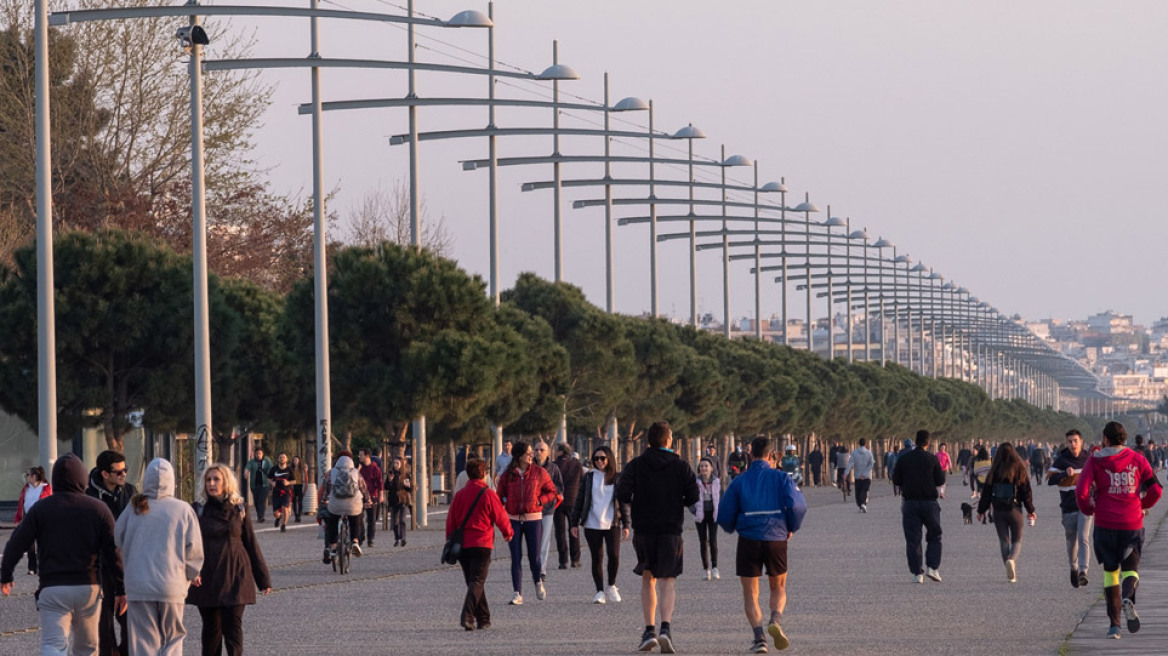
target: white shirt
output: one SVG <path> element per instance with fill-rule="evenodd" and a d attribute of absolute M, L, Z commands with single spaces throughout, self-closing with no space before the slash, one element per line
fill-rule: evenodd
<path fill-rule="evenodd" d="M 43 482 L 38 485 L 29 485 L 24 498 L 24 515 L 26 515 L 40 498 L 42 492 L 45 487 L 46 483 Z"/>
<path fill-rule="evenodd" d="M 614 518 L 614 506 L 615 486 L 604 482 L 604 471 L 596 470 L 592 476 L 592 502 L 589 514 L 584 524 L 585 529 L 604 530 L 611 529 Z"/>

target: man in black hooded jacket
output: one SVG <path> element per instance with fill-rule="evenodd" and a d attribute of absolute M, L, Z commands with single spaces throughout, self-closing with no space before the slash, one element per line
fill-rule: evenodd
<path fill-rule="evenodd" d="M 74 653 L 94 653 L 98 645 L 98 614 L 103 576 L 109 578 L 116 596 L 115 605 L 120 614 L 126 610 L 121 559 L 114 542 L 114 519 L 106 506 L 84 494 L 87 479 L 85 465 L 72 453 L 55 461 L 50 479 L 55 493 L 37 502 L 12 533 L 0 561 L 0 590 L 6 597 L 13 589 L 13 571 L 22 556 L 35 542 L 39 561 L 39 585 L 36 596 L 41 622 L 41 651 L 65 654 L 71 639 Z"/>

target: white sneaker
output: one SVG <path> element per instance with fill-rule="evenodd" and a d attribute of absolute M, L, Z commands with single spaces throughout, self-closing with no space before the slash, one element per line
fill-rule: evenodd
<path fill-rule="evenodd" d="M 516 591 L 513 595 L 512 599 L 509 601 L 509 605 L 523 605 L 523 600 L 522 596 L 520 592 Z"/>
<path fill-rule="evenodd" d="M 720 580 L 720 575 L 719 571 L 717 567 L 713 567 L 711 571 L 712 571 L 712 576 L 714 580 Z"/>
<path fill-rule="evenodd" d="M 860 508 L 862 513 L 865 513 L 865 515 L 868 511 L 867 506 L 866 504 L 862 504 Z"/>
<path fill-rule="evenodd" d="M 537 599 L 542 600 L 546 599 L 546 589 L 543 582 L 536 582 Z"/>
<path fill-rule="evenodd" d="M 1012 583 L 1017 582 L 1016 573 L 1015 561 L 1011 559 L 1005 560 L 1005 565 L 1007 580 Z"/>
<path fill-rule="evenodd" d="M 598 591 L 595 595 L 592 602 L 594 604 L 605 604 L 607 600 L 606 601 L 606 596 L 604 591 Z"/>
<path fill-rule="evenodd" d="M 913 577 L 913 582 L 919 584 L 924 582 L 924 575 L 922 574 L 918 574 Z"/>
<path fill-rule="evenodd" d="M 623 601 L 616 586 L 607 586 L 605 591 L 608 601 L 611 601 L 615 603 L 619 603 Z"/>
<path fill-rule="evenodd" d="M 712 580 L 712 574 L 710 570 L 708 569 L 707 568 L 704 572 L 702 579 L 707 581 Z"/>
<path fill-rule="evenodd" d="M 938 570 L 933 568 L 926 568 L 926 576 L 936 582 L 941 582 L 942 578 Z"/>

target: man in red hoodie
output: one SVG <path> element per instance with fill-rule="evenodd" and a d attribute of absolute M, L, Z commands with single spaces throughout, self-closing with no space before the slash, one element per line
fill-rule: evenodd
<path fill-rule="evenodd" d="M 1153 506 L 1162 496 L 1162 487 L 1145 457 L 1123 445 L 1127 438 L 1123 425 L 1111 421 L 1103 429 L 1104 447 L 1087 459 L 1076 487 L 1076 502 L 1081 512 L 1095 517 L 1094 548 L 1104 570 L 1104 591 L 1110 625 L 1107 636 L 1116 639 L 1120 637 L 1120 613 L 1122 608 L 1129 632 L 1138 632 L 1141 622 L 1135 608 L 1135 598 L 1139 580 L 1138 567 L 1144 536 L 1143 519 L 1147 509 Z"/>

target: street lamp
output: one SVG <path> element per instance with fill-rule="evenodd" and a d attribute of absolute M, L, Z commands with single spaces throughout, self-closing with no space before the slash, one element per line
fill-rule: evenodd
<path fill-rule="evenodd" d="M 730 167 L 745 166 L 755 166 L 751 160 L 741 155 L 733 155 L 727 158 L 725 154 L 725 148 L 723 144 L 721 148 L 722 164 L 721 168 L 722 198 L 722 235 L 723 247 L 722 251 L 723 267 L 724 335 L 728 340 L 731 336 L 730 323 L 729 265 L 729 242 L 728 227 L 726 218 L 727 206 L 726 170 Z M 757 209 L 757 196 L 754 203 Z M 754 185 L 757 186 L 757 178 Z"/>
<path fill-rule="evenodd" d="M 544 70 L 536 79 L 553 82 L 553 135 L 554 219 L 554 267 L 555 283 L 563 282 L 562 241 L 561 174 L 560 131 L 559 82 L 566 80 L 578 80 L 580 77 L 578 73 L 568 66 L 560 64 L 558 60 L 558 41 L 553 41 L 553 65 Z"/>
<path fill-rule="evenodd" d="M 784 207 L 781 211 L 785 213 L 785 196 L 788 190 L 783 179 L 778 182 L 768 182 L 760 188 L 758 184 L 758 167 L 756 161 L 754 167 L 754 201 L 755 226 L 754 248 L 755 264 L 754 268 L 755 280 L 755 336 L 757 340 L 762 341 L 761 312 L 761 261 L 759 231 L 759 207 L 758 196 L 759 192 L 779 192 L 781 198 L 780 205 Z M 785 335 L 786 329 L 784 325 L 783 330 Z"/>
<path fill-rule="evenodd" d="M 885 333 L 886 321 L 884 299 L 886 290 L 884 282 L 884 269 L 883 265 L 884 257 L 884 248 L 893 248 L 895 252 L 895 244 L 889 240 L 881 237 L 872 245 L 879 250 L 879 260 L 881 263 L 879 270 L 879 298 L 880 334 L 880 361 L 882 367 L 886 365 L 887 340 Z"/>
<path fill-rule="evenodd" d="M 811 267 L 811 245 L 810 240 L 811 228 L 810 213 L 819 211 L 818 207 L 809 201 L 809 193 L 805 193 L 805 201 L 796 206 L 793 211 L 804 213 L 804 221 L 806 228 L 807 239 L 806 248 L 806 267 L 808 279 L 806 303 L 807 324 L 805 328 L 807 340 L 807 351 L 814 353 L 814 346 L 812 310 Z M 781 259 L 783 286 L 783 305 L 784 337 L 786 341 L 787 307 L 786 297 L 787 281 L 787 269 L 786 252 L 784 247 Z M 785 221 L 782 229 L 785 242 Z"/>
<path fill-rule="evenodd" d="M 869 326 L 870 316 L 867 282 L 868 271 L 867 252 L 869 236 L 865 230 L 857 230 L 849 233 L 847 237 L 846 250 L 847 274 L 846 278 L 847 294 L 846 298 L 848 315 L 847 335 L 848 359 L 849 364 L 854 363 L 853 348 L 853 327 L 851 319 L 852 303 L 852 279 L 851 270 L 852 266 L 851 251 L 851 244 L 853 240 L 859 239 L 864 241 L 864 295 L 865 301 L 864 314 L 865 328 L 864 332 L 865 340 L 865 361 L 871 361 Z M 850 231 L 850 218 L 848 218 L 848 228 Z"/>
<path fill-rule="evenodd" d="M 827 210 L 829 217 L 823 224 L 826 229 L 826 278 L 828 303 L 827 312 L 828 325 L 827 344 L 827 360 L 833 360 L 835 351 L 834 336 L 833 278 L 832 268 L 831 247 L 832 227 L 846 227 L 846 222 L 838 217 L 831 216 L 831 206 L 829 205 Z M 808 272 L 808 293 L 811 294 L 812 284 L 812 277 L 809 265 Z M 810 241 L 808 246 L 810 250 Z"/>
<path fill-rule="evenodd" d="M 694 166 L 693 143 L 694 139 L 705 138 L 706 134 L 691 124 L 677 131 L 672 137 L 687 140 L 689 195 L 689 200 L 690 262 L 690 311 L 691 325 L 696 328 L 698 324 L 697 319 L 697 296 L 696 287 L 697 283 L 696 262 L 696 225 L 694 207 Z M 655 218 L 655 202 L 650 208 Z M 656 307 L 653 313 L 656 317 Z M 654 245 L 656 241 L 654 233 Z"/>

